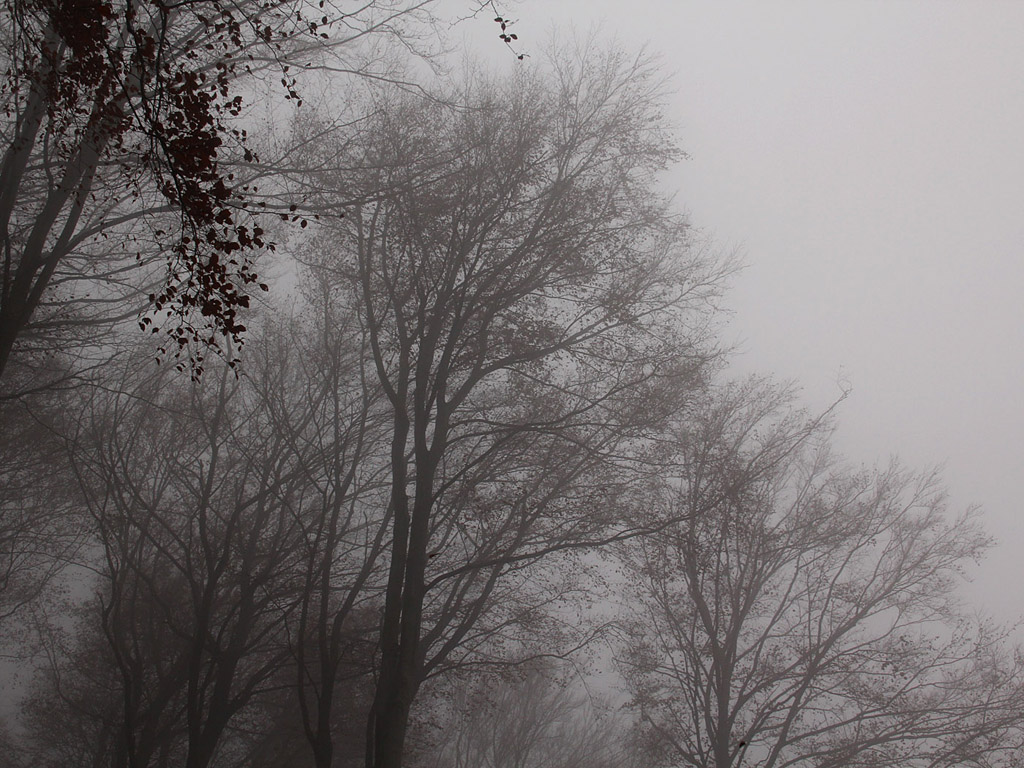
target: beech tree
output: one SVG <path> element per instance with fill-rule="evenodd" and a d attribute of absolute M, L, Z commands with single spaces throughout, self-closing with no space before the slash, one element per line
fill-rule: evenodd
<path fill-rule="evenodd" d="M 969 514 L 951 518 L 935 475 L 916 475 L 894 466 L 876 472 L 845 472 L 829 458 L 824 430 L 789 410 L 786 393 L 758 382 L 726 387 L 680 430 L 673 502 L 681 522 L 628 547 L 632 578 L 631 643 L 621 656 L 652 764 L 703 768 L 807 766 L 987 766 L 1017 764 L 1024 668 L 1002 643 L 1001 632 L 959 613 L 954 592 L 963 566 L 981 555 L 989 543 Z"/>
<path fill-rule="evenodd" d="M 240 316 L 253 289 L 264 288 L 254 265 L 260 252 L 271 248 L 257 214 L 264 202 L 244 167 L 256 160 L 242 123 L 244 80 L 269 76 L 283 83 L 283 99 L 300 103 L 295 70 L 317 64 L 329 52 L 347 72 L 361 71 L 345 54 L 367 35 L 404 34 L 399 22 L 423 11 L 430 1 L 371 0 L 357 8 L 282 0 L 234 3 L 211 0 L 170 4 L 153 0 L 5 0 L 0 9 L 0 61 L 5 79 L 0 91 L 0 135 L 5 146 L 0 163 L 0 376 L 4 375 L 18 340 L 51 351 L 67 345 L 69 332 L 77 328 L 85 338 L 109 321 L 140 316 L 147 328 L 163 327 L 172 353 L 185 350 L 199 373 L 205 348 L 237 349 L 244 327 Z"/>
<path fill-rule="evenodd" d="M 591 514 L 602 491 L 552 493 L 528 473 L 506 468 L 504 483 L 536 486 L 498 510 L 493 517 L 501 547 L 473 546 L 472 524 L 445 526 L 448 511 L 473 507 L 469 478 L 496 453 L 532 441 L 549 457 L 581 448 L 587 460 L 565 463 L 578 476 L 603 461 L 607 468 L 670 410 L 666 404 L 692 386 L 707 358 L 708 310 L 726 268 L 691 244 L 686 223 L 654 189 L 656 174 L 679 155 L 660 113 L 661 81 L 651 61 L 614 52 L 563 58 L 544 73 L 530 71 L 504 82 L 481 79 L 440 100 L 384 92 L 378 99 L 377 119 L 353 140 L 340 164 L 357 169 L 337 181 L 355 202 L 341 207 L 333 219 L 339 274 L 350 280 L 358 294 L 376 378 L 390 408 L 390 534 L 387 583 L 380 637 L 380 669 L 369 729 L 367 766 L 400 767 L 410 711 L 433 648 L 435 664 L 464 640 L 510 566 L 570 548 L 594 545 L 622 528 L 620 516 Z M 439 603 L 457 606 L 476 590 L 480 600 L 446 640 L 427 623 L 427 594 L 441 581 L 453 587 Z M 316 182 L 330 189 L 330 177 Z"/>

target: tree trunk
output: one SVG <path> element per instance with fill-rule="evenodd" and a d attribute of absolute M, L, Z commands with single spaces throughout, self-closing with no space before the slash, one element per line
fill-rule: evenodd
<path fill-rule="evenodd" d="M 406 734 L 412 704 L 420 683 L 420 646 L 430 521 L 433 504 L 434 480 L 447 429 L 447 419 L 441 414 L 430 430 L 428 424 L 427 409 L 418 402 L 415 429 L 415 496 L 411 514 L 408 509 L 404 448 L 407 439 L 408 421 L 402 417 L 401 458 L 392 488 L 396 514 L 395 538 L 382 633 L 382 668 L 371 714 L 367 745 L 367 768 L 401 768 Z M 433 446 L 427 436 L 433 431 Z M 392 458 L 400 458 L 396 450 Z"/>

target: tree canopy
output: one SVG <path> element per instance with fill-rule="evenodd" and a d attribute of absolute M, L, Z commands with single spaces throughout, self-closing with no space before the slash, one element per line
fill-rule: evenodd
<path fill-rule="evenodd" d="M 836 406 L 815 417 L 800 411 L 791 390 L 758 378 L 730 383 L 719 333 L 724 288 L 736 264 L 695 228 L 664 187 L 663 173 L 683 156 L 666 114 L 667 83 L 653 58 L 590 40 L 507 57 L 515 72 L 499 76 L 478 65 L 419 72 L 417 36 L 435 19 L 429 2 L 318 2 L 6 1 L 0 220 L 4 262 L 0 321 L 0 644 L 19 663 L 3 767 L 214 768 L 688 766 L 692 768 L 1017 765 L 1024 745 L 1024 668 L 1007 629 L 966 613 L 954 597 L 965 567 L 989 546 L 973 512 L 951 514 L 936 473 L 848 468 L 828 451 Z M 492 11 L 505 45 L 517 43 L 508 15 L 483 2 L 470 9 Z M 318 104 L 305 104 L 300 72 L 325 90 Z M 250 105 L 272 112 L 256 141 Z M 277 289 L 261 303 L 249 298 L 263 283 Z M 598 692 L 587 673 L 614 680 Z M 177 354 L 181 370 L 153 362 Z"/>

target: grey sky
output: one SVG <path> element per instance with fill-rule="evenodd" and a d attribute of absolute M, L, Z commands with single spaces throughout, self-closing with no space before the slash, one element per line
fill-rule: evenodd
<path fill-rule="evenodd" d="M 1000 541 L 969 593 L 1004 619 L 1023 615 L 1024 527 L 1017 487 L 1024 478 L 1024 111 L 1024 3 L 987 0 L 740 2 L 669 0 L 524 0 L 511 11 L 524 49 L 545 38 L 550 27 L 602 25 L 602 33 L 632 47 L 645 43 L 663 58 L 677 90 L 671 108 L 689 158 L 670 179 L 695 224 L 709 231 L 723 248 L 739 247 L 749 268 L 736 280 L 728 303 L 735 313 L 726 335 L 741 345 L 736 370 L 769 372 L 800 382 L 810 407 L 824 407 L 838 392 L 837 379 L 849 381 L 854 392 L 841 411 L 837 446 L 853 461 L 870 465 L 897 454 L 910 466 L 922 468 L 942 461 L 955 508 L 978 502 L 985 510 L 985 525 Z"/>

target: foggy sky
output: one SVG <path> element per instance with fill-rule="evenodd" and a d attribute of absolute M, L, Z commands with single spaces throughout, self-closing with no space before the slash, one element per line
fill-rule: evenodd
<path fill-rule="evenodd" d="M 943 463 L 953 509 L 982 505 L 985 526 L 999 541 L 967 592 L 980 605 L 1007 620 L 1024 615 L 1022 590 L 1024 531 L 1018 487 L 1024 478 L 1024 120 L 1024 3 L 927 0 L 885 2 L 653 0 L 523 1 L 510 10 L 524 51 L 546 39 L 552 26 L 582 29 L 600 23 L 602 36 L 659 53 L 673 78 L 672 114 L 689 157 L 668 179 L 696 226 L 708 231 L 723 250 L 738 249 L 748 267 L 734 282 L 727 304 L 734 313 L 724 338 L 737 344 L 736 373 L 757 371 L 800 382 L 809 408 L 825 408 L 848 382 L 853 391 L 841 411 L 836 447 L 854 463 L 874 466 L 897 454 L 912 469 Z M 490 35 L 490 19 L 473 22 Z"/>

